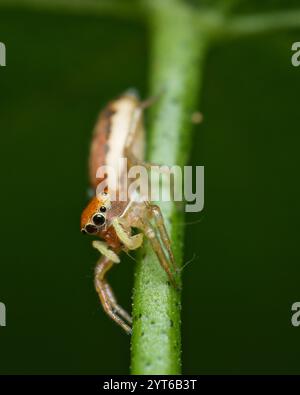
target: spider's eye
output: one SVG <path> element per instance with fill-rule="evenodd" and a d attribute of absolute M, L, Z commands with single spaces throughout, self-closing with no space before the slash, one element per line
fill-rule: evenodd
<path fill-rule="evenodd" d="M 85 229 L 87 233 L 92 234 L 94 234 L 98 232 L 98 231 L 97 227 L 91 224 L 87 224 L 89 225 L 86 225 Z"/>
<path fill-rule="evenodd" d="M 104 213 L 105 211 L 106 213 L 106 207 L 105 206 L 101 206 L 100 208 L 100 212 Z"/>
<path fill-rule="evenodd" d="M 83 228 L 81 230 L 82 235 L 83 234 L 87 234 L 86 230 Z"/>
<path fill-rule="evenodd" d="M 93 223 L 98 226 L 100 226 L 104 224 L 105 222 L 105 217 L 101 214 L 95 214 L 93 217 Z"/>

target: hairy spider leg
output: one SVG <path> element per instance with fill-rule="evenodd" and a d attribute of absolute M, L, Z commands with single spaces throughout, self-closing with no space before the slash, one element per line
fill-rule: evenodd
<path fill-rule="evenodd" d="M 145 202 L 145 203 L 147 207 L 150 212 L 150 218 L 151 216 L 154 220 L 160 235 L 163 245 L 166 249 L 168 253 L 171 262 L 175 271 L 178 272 L 179 270 L 178 266 L 177 266 L 171 246 L 171 242 L 166 228 L 163 216 L 161 210 L 159 206 L 150 204 L 149 202 Z"/>
<path fill-rule="evenodd" d="M 106 273 L 110 270 L 114 263 L 105 256 L 102 256 L 99 260 L 95 268 L 95 287 L 100 299 L 102 305 L 104 310 L 108 316 L 124 329 L 126 333 L 131 334 L 131 327 L 130 325 L 132 321 L 129 315 L 123 308 L 118 305 L 112 290 L 105 277 Z"/>

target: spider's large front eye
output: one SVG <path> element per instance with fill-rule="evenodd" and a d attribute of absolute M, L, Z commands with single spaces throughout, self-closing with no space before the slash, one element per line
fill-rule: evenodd
<path fill-rule="evenodd" d="M 89 225 L 86 225 L 85 229 L 87 233 L 92 234 L 94 234 L 98 232 L 98 231 L 97 227 L 91 224 L 87 224 Z"/>
<path fill-rule="evenodd" d="M 96 214 L 92 217 L 94 218 L 92 219 L 94 224 L 98 226 L 100 226 L 104 224 L 105 222 L 105 217 L 101 214 Z"/>

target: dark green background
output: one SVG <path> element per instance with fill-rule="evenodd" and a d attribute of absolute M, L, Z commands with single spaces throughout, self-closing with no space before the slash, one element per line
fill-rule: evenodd
<path fill-rule="evenodd" d="M 98 112 L 105 102 L 129 87 L 135 86 L 147 97 L 149 46 L 147 33 L 143 25 L 114 19 L 12 10 L 0 10 L 0 40 L 7 45 L 7 67 L 0 69 L 1 191 L 0 301 L 7 305 L 7 328 L 0 328 L 0 373 L 128 373 L 130 339 L 102 311 L 93 287 L 93 266 L 99 254 L 91 248 L 91 238 L 83 238 L 79 230 L 80 213 L 86 202 L 88 146 L 92 127 Z M 205 70 L 203 90 L 198 108 L 204 113 L 204 124 L 195 128 L 192 164 L 205 166 L 205 211 L 187 217 L 185 260 L 197 256 L 185 269 L 183 300 L 183 372 L 188 373 L 292 373 L 300 370 L 300 328 L 291 327 L 291 304 L 300 300 L 299 235 L 299 174 L 300 116 L 299 111 L 300 69 L 291 66 L 291 43 L 300 40 L 300 31 L 233 41 L 216 45 L 209 52 Z M 127 259 L 109 275 L 121 303 L 130 309 L 134 262 Z"/>

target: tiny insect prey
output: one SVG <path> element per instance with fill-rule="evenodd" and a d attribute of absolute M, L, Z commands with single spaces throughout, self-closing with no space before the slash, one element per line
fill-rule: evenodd
<path fill-rule="evenodd" d="M 143 110 L 150 102 L 141 102 L 135 93 L 128 91 L 115 100 L 110 102 L 100 114 L 94 130 L 90 151 L 89 166 L 89 172 L 91 187 L 97 192 L 82 212 L 81 221 L 81 233 L 97 236 L 101 239 L 93 241 L 93 245 L 102 255 L 95 268 L 95 287 L 105 312 L 128 333 L 131 333 L 131 317 L 117 302 L 110 286 L 106 279 L 107 272 L 116 264 L 120 262 L 120 252 L 138 249 L 142 245 L 144 237 L 148 238 L 160 264 L 167 274 L 171 283 L 176 287 L 176 277 L 177 269 L 169 238 L 160 208 L 148 201 L 148 197 L 141 194 L 139 189 L 126 194 L 127 200 L 118 199 L 119 195 L 124 195 L 124 187 L 128 193 L 129 184 L 118 184 L 118 190 L 111 190 L 116 187 L 110 183 L 109 174 L 103 174 L 102 178 L 97 178 L 99 168 L 105 166 L 114 167 L 120 158 L 127 158 L 127 167 L 123 169 L 126 173 L 133 165 L 141 165 L 148 169 L 150 165 L 144 162 L 144 149 L 145 135 L 143 123 Z M 107 186 L 100 193 L 97 188 L 104 180 Z M 112 192 L 117 198 L 111 199 Z"/>

